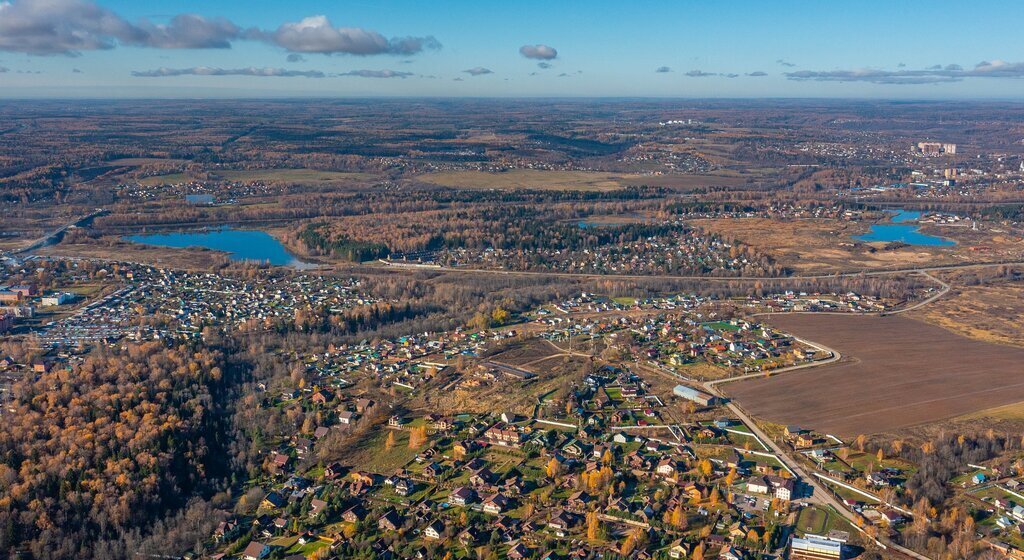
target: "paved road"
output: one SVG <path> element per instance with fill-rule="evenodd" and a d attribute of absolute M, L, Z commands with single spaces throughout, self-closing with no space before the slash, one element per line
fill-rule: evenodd
<path fill-rule="evenodd" d="M 59 239 L 66 231 L 106 212 L 104 209 L 98 209 L 87 215 L 76 219 L 54 230 L 27 246 L 10 252 L 13 255 L 28 253 L 50 244 L 55 240 Z"/>
<path fill-rule="evenodd" d="M 755 436 L 767 445 L 770 452 L 774 453 L 781 463 L 812 489 L 812 495 L 806 501 L 832 510 L 843 517 L 854 527 L 858 526 L 854 512 L 846 508 L 843 504 L 824 488 L 810 472 L 785 449 L 770 438 L 736 402 L 727 399 L 725 406 L 751 430 Z M 829 360 L 796 366 L 775 372 L 779 373 L 831 363 L 842 358 L 839 352 L 819 344 L 800 339 L 805 343 L 833 354 Z M 721 397 L 722 393 L 715 387 L 723 383 L 753 376 L 764 376 L 763 372 L 746 376 L 704 382 L 703 386 L 709 393 Z M 895 543 L 889 543 L 882 546 L 917 560 L 933 560 Z M 692 381 L 670 371 L 656 370 L 663 374 Z"/>
<path fill-rule="evenodd" d="M 763 441 L 787 468 L 812 489 L 812 494 L 806 501 L 830 508 L 843 517 L 853 526 L 857 526 L 856 515 L 830 493 L 806 467 L 791 455 L 789 451 L 767 436 L 754 421 L 735 401 L 727 400 L 725 406 L 746 424 L 757 437 Z M 841 353 L 836 350 L 808 340 L 797 338 L 798 341 L 826 352 L 830 352 L 832 356 L 827 360 L 783 368 L 774 372 L 775 375 L 797 370 L 829 364 L 843 359 Z M 724 383 L 764 375 L 762 372 L 748 375 L 710 381 L 702 383 L 709 393 L 722 396 L 717 386 Z M 931 560 L 931 559 L 890 541 L 886 546 L 893 550 L 917 560 Z M 942 283 L 947 287 L 944 291 L 923 302 L 919 306 L 933 301 L 948 291 L 948 285 Z"/>
<path fill-rule="evenodd" d="M 940 285 L 941 289 L 935 294 L 926 299 L 911 306 L 889 312 L 884 314 L 890 315 L 903 313 L 914 310 L 931 303 L 946 295 L 951 290 L 951 286 L 947 283 L 934 276 L 926 271 L 920 271 L 921 274 Z"/>
<path fill-rule="evenodd" d="M 992 262 L 970 263 L 911 268 L 877 269 L 852 272 L 839 272 L 828 274 L 777 276 L 759 276 L 725 277 L 694 275 L 670 275 L 604 274 L 534 271 L 521 271 L 497 269 L 485 269 L 454 267 L 408 263 L 387 263 L 379 261 L 374 263 L 363 263 L 362 265 L 381 269 L 402 270 L 425 270 L 429 271 L 494 275 L 581 278 L 598 279 L 671 280 L 696 280 L 712 282 L 735 282 L 801 280 L 809 280 L 869 276 L 885 276 L 918 273 L 926 275 L 930 272 L 1002 266 L 1024 266 L 1024 261 L 1008 262 Z"/>
<path fill-rule="evenodd" d="M 831 354 L 829 358 L 825 360 L 810 362 L 778 369 L 770 372 L 772 377 L 785 373 L 798 370 L 830 364 L 838 361 L 842 359 L 842 355 L 839 351 L 811 341 L 794 336 L 794 339 L 804 344 L 812 347 L 822 352 Z M 767 372 L 754 372 L 754 373 L 708 381 L 703 384 L 711 389 L 720 384 L 765 376 Z"/>
<path fill-rule="evenodd" d="M 855 515 L 821 485 L 816 478 L 810 475 L 808 470 L 800 463 L 789 455 L 787 451 L 766 435 L 748 415 L 734 402 L 728 401 L 725 406 L 746 424 L 756 436 L 764 441 L 777 456 L 780 461 L 793 472 L 806 484 L 812 488 L 812 494 L 806 501 L 830 508 L 843 517 L 853 526 L 857 526 Z M 889 548 L 917 560 L 933 560 L 895 543 L 887 543 Z M 714 394 L 718 394 L 713 384 L 705 383 L 705 387 Z"/>

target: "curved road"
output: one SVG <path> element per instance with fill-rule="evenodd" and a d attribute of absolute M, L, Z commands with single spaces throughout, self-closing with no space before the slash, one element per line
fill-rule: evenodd
<path fill-rule="evenodd" d="M 913 305 L 889 312 L 883 314 L 890 315 L 904 313 L 924 306 L 933 302 L 946 295 L 951 290 L 951 286 L 947 283 L 934 276 L 926 271 L 921 271 L 920 274 L 939 284 L 941 288 L 937 293 L 924 300 Z"/>
<path fill-rule="evenodd" d="M 805 484 L 813 490 L 807 501 L 832 509 L 847 520 L 853 526 L 858 528 L 856 515 L 837 499 L 806 469 L 804 465 L 790 455 L 788 451 L 765 434 L 748 414 L 734 401 L 725 398 L 725 406 L 749 428 L 760 439 L 775 453 L 778 459 Z M 793 366 L 774 371 L 775 375 L 836 362 L 842 359 L 841 353 L 823 345 L 803 339 L 794 337 L 798 341 L 823 351 L 831 352 L 831 357 L 826 360 Z M 717 385 L 739 380 L 764 376 L 764 372 L 704 382 L 703 385 L 708 392 L 724 399 L 724 395 L 718 390 Z M 895 543 L 884 544 L 876 540 L 877 543 L 916 560 L 932 560 L 928 557 Z M 946 292 L 943 292 L 919 304 L 915 308 L 935 300 Z"/>

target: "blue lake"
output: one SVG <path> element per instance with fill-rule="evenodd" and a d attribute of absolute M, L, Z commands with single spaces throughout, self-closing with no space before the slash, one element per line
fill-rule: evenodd
<path fill-rule="evenodd" d="M 312 266 L 299 260 L 289 253 L 279 241 L 265 232 L 253 230 L 240 230 L 227 227 L 199 232 L 179 232 L 135 235 L 124 237 L 130 241 L 149 245 L 178 248 L 201 247 L 228 253 L 230 258 L 235 261 L 247 261 L 268 262 L 273 265 L 301 268 L 308 268 Z"/>
<path fill-rule="evenodd" d="M 921 217 L 923 213 L 915 211 L 899 210 L 894 212 L 890 223 L 871 225 L 869 233 L 859 236 L 855 236 L 856 240 L 867 242 L 900 242 L 916 246 L 950 246 L 955 245 L 954 241 L 944 238 L 921 233 L 918 225 L 910 225 Z"/>

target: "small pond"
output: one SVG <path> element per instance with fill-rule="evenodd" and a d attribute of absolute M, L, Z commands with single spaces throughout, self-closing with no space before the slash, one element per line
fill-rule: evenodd
<path fill-rule="evenodd" d="M 863 235 L 854 237 L 854 239 L 865 242 L 900 242 L 914 246 L 949 246 L 956 245 L 955 241 L 940 237 L 925 234 L 919 231 L 919 226 L 913 224 L 922 216 L 922 212 L 903 210 L 894 211 L 890 223 L 874 224 L 870 227 L 870 231 Z"/>

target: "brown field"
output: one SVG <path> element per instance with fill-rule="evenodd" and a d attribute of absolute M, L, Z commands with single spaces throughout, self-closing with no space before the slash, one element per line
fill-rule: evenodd
<path fill-rule="evenodd" d="M 169 248 L 122 241 L 115 238 L 102 238 L 101 242 L 93 243 L 61 243 L 57 245 L 45 247 L 35 253 L 42 255 L 119 260 L 194 270 L 209 270 L 226 264 L 230 262 L 226 253 L 200 248 Z"/>
<path fill-rule="evenodd" d="M 752 414 L 772 422 L 798 425 L 842 436 L 877 433 L 950 418 L 1024 401 L 1024 349 L 994 344 L 963 337 L 937 326 L 902 317 L 874 317 L 811 315 L 779 315 L 768 320 L 774 326 L 837 349 L 845 357 L 840 363 L 724 385 L 724 390 Z"/>
<path fill-rule="evenodd" d="M 171 158 L 138 157 L 132 158 L 122 158 L 113 160 L 106 162 L 106 165 L 113 166 L 132 166 L 155 165 L 174 165 L 186 163 L 187 160 Z"/>
<path fill-rule="evenodd" d="M 732 237 L 766 252 L 783 265 L 802 273 L 829 272 L 840 270 L 880 269 L 939 263 L 962 262 L 951 257 L 952 249 L 932 247 L 907 247 L 894 251 L 881 251 L 870 252 L 864 247 L 855 247 L 852 237 L 866 232 L 870 224 L 828 219 L 778 220 L 763 218 L 745 218 L 741 219 L 704 219 L 692 220 L 693 224 L 709 231 Z"/>
<path fill-rule="evenodd" d="M 255 169 L 253 170 L 218 170 L 208 173 L 209 180 L 235 181 L 240 182 L 263 181 L 267 183 L 296 184 L 316 185 L 321 184 L 338 184 L 370 179 L 373 175 L 361 173 L 340 172 L 303 169 Z M 138 181 L 141 185 L 152 186 L 180 183 L 196 179 L 184 173 L 171 173 L 173 174 L 151 176 Z"/>
<path fill-rule="evenodd" d="M 416 177 L 421 181 L 451 188 L 515 190 L 520 189 L 601 191 L 621 189 L 624 181 L 641 177 L 609 173 L 572 171 L 512 170 L 504 172 L 458 171 L 423 174 Z"/>
<path fill-rule="evenodd" d="M 913 313 L 915 317 L 937 325 L 959 334 L 980 340 L 1024 347 L 1024 323 L 1021 319 L 1024 315 L 1024 284 L 1007 283 L 998 285 L 957 288 L 955 292 Z"/>
<path fill-rule="evenodd" d="M 452 414 L 459 412 L 478 413 L 500 411 L 508 411 L 527 416 L 532 415 L 539 398 L 564 386 L 568 386 L 571 379 L 579 380 L 590 366 L 590 358 L 561 356 L 550 358 L 524 368 L 536 373 L 538 377 L 525 381 L 520 381 L 508 376 L 500 376 L 496 381 L 485 383 L 477 387 L 458 384 L 443 391 L 425 391 L 418 395 L 409 405 L 411 409 Z"/>
<path fill-rule="evenodd" d="M 494 361 L 518 367 L 522 367 L 530 371 L 534 371 L 530 366 L 543 362 L 565 354 L 546 340 L 538 338 L 533 338 L 513 346 L 489 358 Z"/>
<path fill-rule="evenodd" d="M 576 171 L 555 171 L 518 169 L 503 172 L 457 171 L 422 174 L 415 178 L 424 182 L 452 188 L 513 190 L 522 189 L 600 191 L 609 191 L 631 186 L 649 185 L 683 190 L 706 186 L 738 186 L 746 183 L 746 179 L 736 176 L 682 174 L 674 175 L 654 175 Z"/>
<path fill-rule="evenodd" d="M 1024 240 L 1017 236 L 955 227 L 923 226 L 923 232 L 956 240 L 958 245 L 949 247 L 905 247 L 895 250 L 884 250 L 885 243 L 855 244 L 853 237 L 868 231 L 871 221 L 854 222 L 842 220 L 817 219 L 778 220 L 763 218 L 745 218 L 741 219 L 692 219 L 693 224 L 709 231 L 732 237 L 768 253 L 783 265 L 802 273 L 864 270 L 869 269 L 904 268 L 916 265 L 940 265 L 970 262 L 1012 261 L 1024 258 Z"/>
<path fill-rule="evenodd" d="M 722 187 L 735 187 L 742 186 L 748 183 L 747 178 L 739 176 L 687 174 L 665 174 L 667 175 L 647 176 L 628 178 L 622 182 L 624 186 L 643 186 L 660 187 L 679 190 L 688 190 L 703 187 L 713 186 Z"/>

